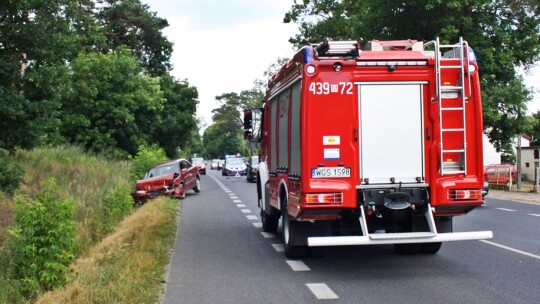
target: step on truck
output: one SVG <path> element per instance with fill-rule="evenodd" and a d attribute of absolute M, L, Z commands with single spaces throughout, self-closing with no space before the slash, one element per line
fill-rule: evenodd
<path fill-rule="evenodd" d="M 482 149 L 483 120 L 478 66 L 473 50 L 461 37 L 457 44 L 441 44 L 438 39 L 425 43 L 416 40 L 372 41 L 330 41 L 304 47 L 270 79 L 262 108 L 244 110 L 244 138 L 260 143 L 260 162 L 257 175 L 257 193 L 263 231 L 276 232 L 281 217 L 285 251 L 287 257 L 298 258 L 307 254 L 322 255 L 326 246 L 392 244 L 398 253 L 437 253 L 445 241 L 492 239 L 492 231 L 453 232 L 452 217 L 464 215 L 483 204 L 482 192 L 484 176 Z"/>

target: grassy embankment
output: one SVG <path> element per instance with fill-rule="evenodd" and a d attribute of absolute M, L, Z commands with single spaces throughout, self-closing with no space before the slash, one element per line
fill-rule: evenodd
<path fill-rule="evenodd" d="M 66 195 L 73 198 L 75 207 L 74 218 L 76 225 L 77 258 L 70 267 L 66 285 L 39 296 L 36 302 L 41 303 L 156 303 L 159 298 L 171 247 L 174 241 L 177 215 L 177 200 L 159 199 L 140 207 L 123 212 L 112 210 L 109 205 L 128 200 L 132 183 L 129 179 L 129 163 L 111 161 L 83 153 L 79 148 L 70 148 L 39 149 L 18 152 L 14 159 L 26 170 L 25 179 L 17 194 L 31 196 L 39 192 L 44 180 L 53 177 Z M 0 247 L 4 245 L 8 230 L 13 228 L 14 222 L 13 217 L 16 201 L 14 197 L 0 195 Z M 5 269 L 0 269 L 0 281 L 9 283 L 9 288 L 0 288 L 5 291 L 0 293 L 0 302 L 21 302 L 17 292 L 18 282 L 2 276 Z"/>

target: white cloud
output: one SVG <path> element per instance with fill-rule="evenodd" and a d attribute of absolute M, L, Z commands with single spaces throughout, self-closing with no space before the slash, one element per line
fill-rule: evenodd
<path fill-rule="evenodd" d="M 529 72 L 525 77 L 525 84 L 535 92 L 535 98 L 527 105 L 529 114 L 535 113 L 540 111 L 540 64 L 537 63 L 535 67 L 529 71 Z"/>
<path fill-rule="evenodd" d="M 174 49 L 171 61 L 173 65 L 173 75 L 179 79 L 187 79 L 191 85 L 197 87 L 199 94 L 199 103 L 197 116 L 203 117 L 207 124 L 211 124 L 211 110 L 218 107 L 214 97 L 226 93 L 252 89 L 254 80 L 262 77 L 264 72 L 279 57 L 293 57 L 294 51 L 288 39 L 296 33 L 297 26 L 293 24 L 282 24 L 283 16 L 293 3 L 285 0 L 234 1 L 202 0 L 197 1 L 143 0 L 157 16 L 167 19 L 170 26 L 163 31 L 168 39 L 174 43 Z M 207 23 L 201 22 L 207 19 Z"/>
<path fill-rule="evenodd" d="M 207 124 L 211 124 L 211 110 L 218 107 L 214 97 L 222 94 L 251 89 L 255 79 L 262 78 L 264 72 L 279 57 L 293 57 L 294 51 L 288 39 L 297 33 L 297 26 L 293 24 L 282 24 L 283 17 L 294 3 L 290 0 L 151 0 L 142 0 L 142 2 L 148 4 L 151 12 L 156 12 L 158 17 L 167 19 L 170 26 L 164 31 L 169 40 L 174 43 L 174 51 L 171 59 L 174 69 L 172 74 L 179 79 L 186 79 L 199 90 L 199 103 L 197 116 L 202 117 Z M 540 66 L 536 66 L 525 78 L 526 84 L 540 91 Z M 529 114 L 540 110 L 540 96 L 538 92 L 535 99 L 528 104 Z"/>

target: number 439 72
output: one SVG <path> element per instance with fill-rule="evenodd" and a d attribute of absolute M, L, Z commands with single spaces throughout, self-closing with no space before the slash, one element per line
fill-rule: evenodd
<path fill-rule="evenodd" d="M 336 84 L 332 84 L 327 82 L 312 82 L 309 87 L 309 90 L 312 94 L 317 95 L 341 94 L 348 95 L 353 95 L 353 82 L 340 82 Z"/>

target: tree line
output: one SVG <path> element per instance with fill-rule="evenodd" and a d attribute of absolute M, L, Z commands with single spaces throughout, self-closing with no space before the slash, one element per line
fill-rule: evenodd
<path fill-rule="evenodd" d="M 288 41 L 299 50 L 302 46 L 327 40 L 391 40 L 414 39 L 427 42 L 438 36 L 442 44 L 454 44 L 461 35 L 474 50 L 480 67 L 483 106 L 484 130 L 497 150 L 503 154 L 503 161 L 513 162 L 514 158 L 514 139 L 520 134 L 527 134 L 533 137 L 532 145 L 540 145 L 540 111 L 531 115 L 527 115 L 527 105 L 534 97 L 535 91 L 524 84 L 523 71 L 528 72 L 540 59 L 540 4 L 535 0 L 450 0 L 446 1 L 434 0 L 412 0 L 408 1 L 396 0 L 295 0 L 284 16 L 283 22 L 298 24 L 299 32 Z M 234 93 L 225 94 L 217 98 L 224 104 L 214 111 L 214 124 L 208 128 L 203 139 L 206 147 L 208 142 L 223 141 L 230 137 L 230 132 L 223 135 L 219 132 L 225 130 L 241 129 L 241 125 L 234 113 L 225 114 L 230 110 L 244 104 L 249 95 L 247 91 L 239 95 Z M 230 149 L 223 144 L 214 146 L 219 147 L 221 151 Z M 261 99 L 265 90 L 259 90 Z M 242 137 L 239 130 L 235 137 Z"/>
<path fill-rule="evenodd" d="M 196 106 L 198 102 L 198 92 L 188 81 L 175 79 L 170 73 L 172 68 L 170 60 L 174 45 L 161 32 L 168 24 L 166 20 L 158 16 L 139 0 L 6 0 L 0 6 L 0 148 L 13 151 L 19 148 L 27 149 L 42 145 L 75 144 L 83 147 L 89 151 L 117 158 L 125 158 L 136 154 L 139 147 L 156 145 L 163 148 L 169 157 L 175 156 L 180 149 L 188 150 L 200 140 L 197 134 Z"/>
<path fill-rule="evenodd" d="M 527 103 L 533 99 L 534 92 L 524 84 L 522 70 L 528 71 L 540 58 L 540 3 L 536 0 L 445 0 L 314 0 L 296 1 L 285 15 L 284 22 L 298 24 L 300 32 L 289 41 L 298 47 L 313 42 L 328 40 L 374 39 L 389 40 L 414 39 L 428 42 L 438 36 L 441 42 L 447 44 L 455 43 L 461 35 L 474 50 L 479 64 L 482 90 L 484 122 L 484 130 L 498 151 L 512 158 L 513 152 L 513 139 L 520 134 L 532 135 L 538 145 L 540 136 L 540 112 L 527 116 Z"/>
<path fill-rule="evenodd" d="M 199 92 L 185 80 L 179 80 L 171 76 L 173 44 L 164 37 L 162 31 L 169 24 L 139 0 L 6 0 L 0 6 L 0 147 L 9 150 L 67 143 L 79 145 L 93 152 L 123 158 L 136 154 L 139 147 L 156 145 L 163 148 L 169 157 L 175 157 L 181 149 L 184 155 L 198 153 L 210 158 L 220 157 L 225 153 L 248 154 L 249 147 L 242 139 L 241 108 L 260 106 L 264 93 L 264 80 L 257 80 L 253 88 L 237 93 L 232 91 L 215 97 L 218 107 L 213 110 L 213 122 L 204 132 L 201 143 L 195 115 Z M 540 58 L 540 6 L 536 0 L 451 0 L 447 1 L 431 0 L 392 1 L 372 0 L 295 0 L 284 16 L 284 23 L 297 23 L 300 32 L 289 40 L 296 47 L 327 40 L 376 39 L 414 39 L 428 41 L 438 36 L 443 43 L 453 43 L 462 35 L 474 49 L 480 66 L 485 132 L 499 152 L 512 156 L 514 136 L 525 133 L 540 139 L 540 112 L 527 116 L 527 103 L 533 99 L 534 92 L 524 84 L 522 70 L 528 71 Z M 276 64 L 266 72 L 265 76 L 276 70 Z"/>

